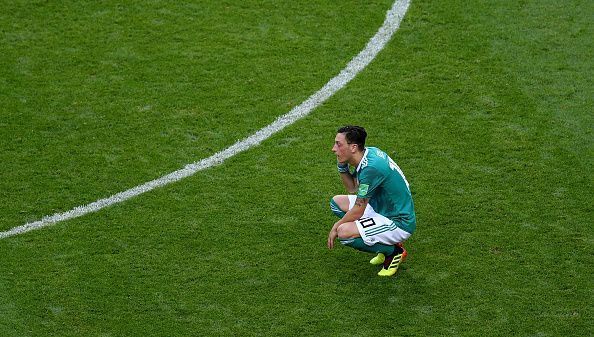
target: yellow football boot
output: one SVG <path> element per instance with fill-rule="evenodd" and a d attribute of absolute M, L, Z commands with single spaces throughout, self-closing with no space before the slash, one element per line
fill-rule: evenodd
<path fill-rule="evenodd" d="M 385 255 L 382 253 L 378 253 L 375 257 L 370 260 L 369 263 L 373 265 L 378 265 L 382 264 L 385 260 Z"/>
<path fill-rule="evenodd" d="M 407 255 L 407 251 L 402 247 L 402 252 L 396 253 L 392 255 L 385 257 L 385 260 L 383 262 L 383 268 L 378 273 L 379 276 L 392 276 L 396 273 L 401 262 L 404 261 Z"/>

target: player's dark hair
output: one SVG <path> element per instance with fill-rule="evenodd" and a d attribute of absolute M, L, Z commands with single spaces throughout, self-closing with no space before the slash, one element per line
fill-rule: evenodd
<path fill-rule="evenodd" d="M 364 128 L 359 126 L 348 125 L 342 127 L 338 129 L 337 133 L 344 133 L 348 144 L 356 144 L 359 148 L 360 151 L 364 151 L 365 147 L 365 142 L 367 134 Z"/>

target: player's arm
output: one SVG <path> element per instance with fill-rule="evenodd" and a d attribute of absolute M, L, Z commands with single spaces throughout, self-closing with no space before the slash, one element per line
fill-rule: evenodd
<path fill-rule="evenodd" d="M 337 165 L 338 171 L 342 182 L 346 189 L 349 194 L 353 194 L 357 192 L 358 185 L 356 180 L 354 176 L 352 175 L 350 171 L 348 162 L 343 162 L 345 163 L 338 162 Z"/>
<path fill-rule="evenodd" d="M 349 194 L 353 194 L 357 192 L 358 185 L 355 178 L 352 176 L 350 172 L 341 172 L 340 175 L 342 182 L 346 189 Z"/>
<path fill-rule="evenodd" d="M 363 215 L 366 207 L 369 201 L 369 199 L 367 198 L 363 198 L 357 197 L 355 201 L 354 206 L 347 212 L 343 218 L 339 220 L 340 223 L 353 222 L 360 219 Z"/>

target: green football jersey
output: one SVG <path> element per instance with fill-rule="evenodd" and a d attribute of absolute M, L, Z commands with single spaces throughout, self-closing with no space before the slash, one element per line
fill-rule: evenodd
<path fill-rule="evenodd" d="M 377 213 L 382 215 L 394 221 L 398 227 L 407 232 L 412 234 L 416 228 L 416 218 L 414 210 L 414 206 L 408 182 L 398 165 L 384 152 L 377 148 L 373 147 L 367 147 L 362 159 L 354 173 L 359 185 L 357 197 L 369 199 L 369 203 Z"/>

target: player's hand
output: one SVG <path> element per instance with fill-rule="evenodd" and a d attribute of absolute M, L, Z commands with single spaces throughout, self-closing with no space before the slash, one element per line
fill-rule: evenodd
<path fill-rule="evenodd" d="M 350 172 L 349 170 L 349 166 L 348 162 L 337 162 L 337 168 L 339 173 L 346 173 Z"/>
<path fill-rule="evenodd" d="M 328 244 L 328 248 L 331 249 L 334 247 L 334 242 L 338 235 L 336 229 L 332 228 L 330 232 L 329 231 L 327 246 Z"/>

